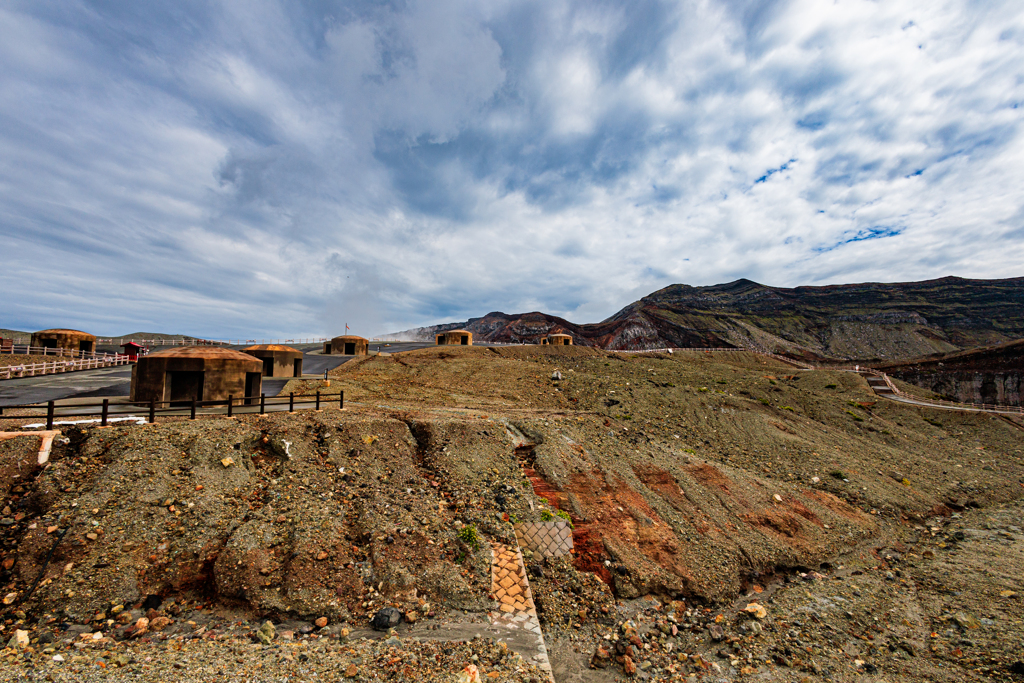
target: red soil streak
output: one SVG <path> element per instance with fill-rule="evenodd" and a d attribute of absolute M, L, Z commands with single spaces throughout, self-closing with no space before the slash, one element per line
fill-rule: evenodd
<path fill-rule="evenodd" d="M 854 508 L 844 501 L 827 492 L 814 490 L 808 490 L 803 493 L 806 497 L 817 502 L 832 512 L 863 525 L 866 519 L 870 519 L 867 515 L 858 509 Z"/>
<path fill-rule="evenodd" d="M 530 482 L 536 496 L 546 499 L 552 508 L 569 512 L 572 520 L 573 528 L 573 564 L 578 570 L 594 573 L 605 583 L 611 585 L 611 575 L 608 569 L 604 566 L 605 552 L 601 533 L 594 529 L 592 524 L 580 519 L 569 510 L 567 495 L 552 486 L 537 472 L 529 461 L 532 453 L 532 447 L 525 446 L 516 449 L 522 463 L 524 473 Z"/>
<path fill-rule="evenodd" d="M 720 471 L 711 465 L 705 464 L 700 465 L 692 465 L 685 468 L 687 472 L 697 480 L 697 482 L 706 487 L 715 487 L 726 493 L 730 492 L 729 486 L 733 483 Z"/>
<path fill-rule="evenodd" d="M 612 581 L 610 572 L 604 564 L 605 554 L 601 533 L 588 523 L 578 523 L 574 521 L 573 541 L 574 545 L 574 565 L 578 570 L 593 573 L 605 583 L 611 585 Z"/>
<path fill-rule="evenodd" d="M 589 535 L 582 540 L 593 544 L 594 552 L 588 556 L 585 564 L 577 564 L 578 568 L 593 571 L 607 581 L 608 573 L 595 570 L 597 564 L 602 570 L 605 557 L 604 538 L 620 546 L 633 547 L 650 562 L 688 581 L 692 581 L 691 571 L 679 558 L 680 550 L 677 538 L 668 525 L 637 491 L 621 478 L 609 482 L 603 472 L 595 470 L 591 473 L 574 475 L 568 487 L 586 509 L 594 510 L 596 519 L 583 527 Z M 574 533 L 574 544 L 577 537 Z"/>
<path fill-rule="evenodd" d="M 745 514 L 741 516 L 743 520 L 755 528 L 785 537 L 792 540 L 800 534 L 801 526 L 797 519 L 792 516 L 778 513 L 773 510 L 763 514 Z"/>
<path fill-rule="evenodd" d="M 791 511 L 818 526 L 823 528 L 823 522 L 811 511 L 798 501 L 792 500 L 788 500 L 787 505 L 791 510 Z"/>

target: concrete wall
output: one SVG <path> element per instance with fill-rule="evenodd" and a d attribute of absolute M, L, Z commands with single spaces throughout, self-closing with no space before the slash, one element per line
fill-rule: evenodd
<path fill-rule="evenodd" d="M 243 353 L 256 357 L 263 363 L 263 373 L 264 377 L 284 378 L 297 377 L 302 374 L 301 363 L 303 356 L 301 352 L 294 351 L 256 349 L 243 349 Z M 295 360 L 301 361 L 298 373 L 295 372 Z"/>
<path fill-rule="evenodd" d="M 472 333 L 464 330 L 454 330 L 436 334 L 436 345 L 473 345 Z"/>
<path fill-rule="evenodd" d="M 171 392 L 175 378 L 171 373 L 202 373 L 202 396 L 196 398 L 203 401 L 226 400 L 229 395 L 239 399 L 246 395 L 247 373 L 262 374 L 262 362 L 255 358 L 250 361 L 231 359 L 188 358 L 148 356 L 140 358 L 133 368 L 131 386 L 131 400 L 142 402 L 153 400 L 160 402 L 174 400 L 191 400 L 180 396 L 172 397 Z M 261 387 L 261 381 L 256 379 L 252 394 L 259 395 Z"/>
<path fill-rule="evenodd" d="M 356 336 L 346 335 L 333 338 L 330 343 L 330 355 L 367 355 L 369 343 L 366 339 Z"/>

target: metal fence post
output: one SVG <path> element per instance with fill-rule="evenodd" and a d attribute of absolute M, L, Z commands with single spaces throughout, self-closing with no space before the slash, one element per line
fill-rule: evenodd
<path fill-rule="evenodd" d="M 227 416 L 232 418 L 233 410 L 233 396 L 229 394 L 228 401 Z"/>
<path fill-rule="evenodd" d="M 265 393 L 261 393 L 260 398 L 260 413 L 261 415 L 265 414 Z"/>
<path fill-rule="evenodd" d="M 53 399 L 47 403 L 47 423 L 46 427 L 48 431 L 53 429 L 55 406 Z"/>
<path fill-rule="evenodd" d="M 294 412 L 294 392 L 290 392 L 289 395 L 289 412 Z"/>
<path fill-rule="evenodd" d="M 318 411 L 320 410 L 320 392 L 318 389 L 316 392 L 316 397 L 315 410 Z"/>
<path fill-rule="evenodd" d="M 190 419 L 194 420 L 196 417 L 196 399 L 194 396 L 191 401 L 191 406 Z"/>
<path fill-rule="evenodd" d="M 149 406 L 149 420 L 150 424 L 155 424 L 155 409 L 156 411 L 155 403 L 155 399 L 151 398 Z"/>
<path fill-rule="evenodd" d="M 101 422 L 101 426 L 105 427 L 108 423 L 109 399 L 104 398 L 102 403 Z"/>
<path fill-rule="evenodd" d="M 343 409 L 344 407 L 344 393 L 343 391 L 339 391 L 339 409 Z"/>

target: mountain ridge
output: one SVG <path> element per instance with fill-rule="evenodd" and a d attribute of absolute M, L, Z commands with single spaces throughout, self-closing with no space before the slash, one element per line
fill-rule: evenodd
<path fill-rule="evenodd" d="M 864 283 L 786 288 L 764 285 L 745 278 L 711 286 L 669 285 L 629 304 L 599 323 L 578 324 L 540 311 L 512 315 L 499 311 L 465 321 L 417 328 L 387 335 L 390 339 L 407 338 L 431 340 L 437 332 L 461 328 L 471 331 L 480 342 L 538 343 L 543 336 L 556 332 L 572 333 L 576 344 L 614 350 L 639 350 L 664 347 L 730 347 L 755 348 L 810 360 L 865 360 L 896 361 L 1004 343 L 1024 338 L 1024 278 L 985 280 L 948 276 L 932 280 L 896 283 Z"/>

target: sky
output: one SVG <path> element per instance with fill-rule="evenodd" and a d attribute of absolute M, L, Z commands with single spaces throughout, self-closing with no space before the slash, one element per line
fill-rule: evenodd
<path fill-rule="evenodd" d="M 998 278 L 1024 276 L 1024 4 L 1020 0 L 482 1 L 180 0 L 173 2 L 6 0 L 0 11 L 0 327 L 31 330 L 63 325 L 101 334 L 153 331 L 221 338 L 334 336 L 349 326 L 363 336 L 483 315 L 541 310 L 580 323 L 600 321 L 640 297 L 673 283 L 708 285 L 746 278 L 778 287 L 945 277 Z"/>

